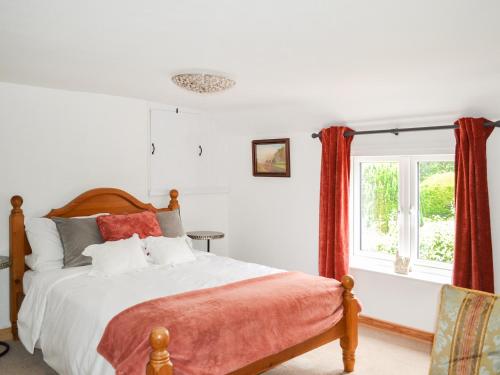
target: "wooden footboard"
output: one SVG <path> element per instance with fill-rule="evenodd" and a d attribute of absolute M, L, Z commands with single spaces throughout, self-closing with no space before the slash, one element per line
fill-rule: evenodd
<path fill-rule="evenodd" d="M 231 373 L 231 375 L 242 375 L 259 374 L 293 358 L 333 341 L 339 338 L 343 355 L 344 371 L 348 373 L 354 371 L 355 359 L 355 352 L 358 342 L 358 324 L 359 304 L 352 292 L 354 285 L 354 280 L 351 276 L 347 275 L 342 278 L 342 285 L 344 289 L 343 296 L 343 306 L 344 310 L 343 317 L 338 323 L 327 331 L 321 334 L 280 352 L 257 361 L 246 366 Z M 146 371 L 146 375 L 173 375 L 174 367 L 172 363 L 167 349 L 170 341 L 169 331 L 161 326 L 152 330 L 150 337 L 150 342 L 152 349 Z"/>

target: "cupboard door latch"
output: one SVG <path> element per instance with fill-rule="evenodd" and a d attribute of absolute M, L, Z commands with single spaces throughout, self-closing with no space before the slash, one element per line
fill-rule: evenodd
<path fill-rule="evenodd" d="M 152 149 L 151 154 L 154 155 L 155 153 L 155 144 L 154 143 L 150 144 L 152 145 Z"/>
<path fill-rule="evenodd" d="M 202 146 L 200 145 L 198 145 L 199 150 L 198 155 L 199 156 L 201 157 L 203 152 Z"/>

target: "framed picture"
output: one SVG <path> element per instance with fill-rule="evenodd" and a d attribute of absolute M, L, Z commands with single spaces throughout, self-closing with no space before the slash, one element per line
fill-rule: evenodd
<path fill-rule="evenodd" d="M 290 177 L 290 153 L 289 138 L 282 139 L 276 139 L 256 140 L 252 141 L 253 174 L 253 176 L 262 177 Z"/>

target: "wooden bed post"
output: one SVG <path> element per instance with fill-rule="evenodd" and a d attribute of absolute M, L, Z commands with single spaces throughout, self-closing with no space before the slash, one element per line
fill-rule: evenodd
<path fill-rule="evenodd" d="M 170 197 L 170 201 L 168 207 L 168 208 L 172 210 L 179 209 L 179 204 L 177 199 L 179 194 L 177 190 L 173 189 L 169 192 Z"/>
<path fill-rule="evenodd" d="M 146 370 L 146 375 L 173 375 L 173 365 L 170 360 L 170 356 L 167 350 L 170 339 L 168 330 L 162 327 L 158 327 L 153 329 L 150 335 L 150 344 L 153 349 L 150 355 L 150 360 L 147 365 Z"/>
<path fill-rule="evenodd" d="M 10 311 L 11 329 L 14 340 L 18 340 L 18 331 L 17 327 L 18 313 L 22 301 L 23 295 L 22 280 L 25 267 L 24 261 L 25 247 L 24 214 L 21 208 L 23 201 L 21 196 L 16 195 L 11 198 L 12 211 L 9 218 L 10 234 L 10 276 Z"/>
<path fill-rule="evenodd" d="M 358 320 L 359 306 L 357 301 L 352 292 L 354 285 L 354 279 L 348 275 L 342 276 L 342 286 L 344 287 L 343 298 L 343 302 L 345 326 L 345 335 L 340 339 L 340 343 L 343 353 L 344 371 L 348 373 L 354 371 L 355 359 L 355 352 L 358 342 Z"/>

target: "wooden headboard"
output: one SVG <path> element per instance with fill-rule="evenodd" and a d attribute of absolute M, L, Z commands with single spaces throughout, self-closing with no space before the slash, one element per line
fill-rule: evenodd
<path fill-rule="evenodd" d="M 177 190 L 170 190 L 170 201 L 167 208 L 155 208 L 152 204 L 142 202 L 123 190 L 112 188 L 97 188 L 86 192 L 80 195 L 61 208 L 51 210 L 45 217 L 65 217 L 86 216 L 104 212 L 114 214 L 121 214 L 138 212 L 147 210 L 153 212 L 168 211 L 178 209 L 179 207 Z M 17 318 L 23 297 L 23 277 L 26 269 L 24 257 L 32 252 L 26 236 L 24 224 L 24 216 L 22 208 L 23 200 L 21 196 L 16 195 L 11 198 L 12 209 L 9 220 L 10 248 L 10 316 L 13 338 L 18 339 L 17 324 Z"/>

